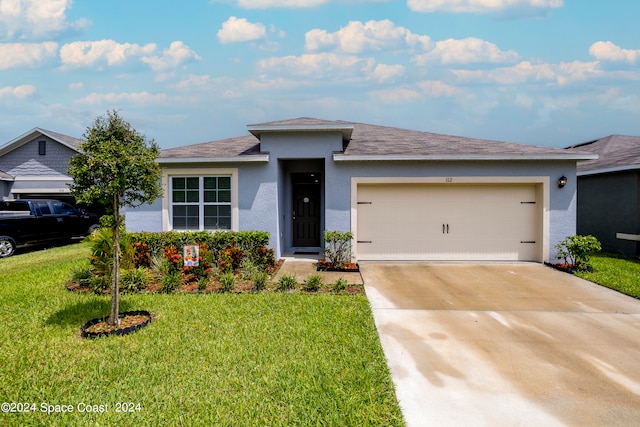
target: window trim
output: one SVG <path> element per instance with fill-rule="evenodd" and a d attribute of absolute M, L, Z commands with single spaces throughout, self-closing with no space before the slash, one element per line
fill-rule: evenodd
<path fill-rule="evenodd" d="M 195 177 L 218 176 L 229 176 L 231 180 L 231 231 L 239 231 L 238 187 L 238 168 L 165 168 L 162 172 L 162 186 L 164 193 L 162 201 L 162 222 L 163 230 L 168 231 L 174 230 L 172 220 L 172 186 L 171 179 L 174 177 Z M 216 232 L 216 230 L 202 230 L 205 231 Z M 175 230 L 178 231 L 189 231 L 187 230 Z M 205 203 L 202 200 L 199 204 Z"/>

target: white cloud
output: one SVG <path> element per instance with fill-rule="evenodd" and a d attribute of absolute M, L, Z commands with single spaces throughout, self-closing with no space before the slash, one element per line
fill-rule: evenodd
<path fill-rule="evenodd" d="M 13 97 L 22 99 L 30 97 L 36 93 L 36 87 L 32 85 L 22 85 L 17 87 L 7 86 L 9 87 L 0 88 L 0 98 Z"/>
<path fill-rule="evenodd" d="M 72 68 L 79 67 L 88 67 L 97 66 L 101 67 L 105 65 L 111 66 L 120 65 L 124 63 L 132 57 L 141 57 L 153 54 L 157 48 L 155 44 L 150 44 L 142 45 L 127 43 L 118 43 L 113 40 L 102 40 L 98 41 L 83 41 L 73 42 L 62 46 L 60 50 L 60 56 L 63 66 Z"/>
<path fill-rule="evenodd" d="M 220 42 L 224 44 L 245 42 L 257 40 L 266 37 L 266 27 L 261 23 L 252 23 L 247 20 L 248 19 L 231 16 L 227 21 L 222 24 L 222 28 L 217 32 L 217 36 Z"/>
<path fill-rule="evenodd" d="M 561 85 L 584 80 L 602 75 L 602 71 L 598 67 L 598 62 L 585 62 L 575 61 L 566 63 L 554 64 L 547 64 L 545 63 L 535 64 L 525 61 L 510 67 L 504 67 L 491 70 L 451 70 L 457 77 L 459 81 L 473 83 L 495 83 L 503 85 L 518 84 L 529 82 L 557 83 Z"/>
<path fill-rule="evenodd" d="M 309 51 L 315 51 L 334 48 L 346 53 L 359 53 L 367 51 L 377 51 L 413 48 L 424 50 L 430 46 L 431 40 L 428 36 L 415 34 L 401 26 L 397 26 L 391 21 L 386 19 L 379 21 L 370 20 L 365 23 L 358 21 L 350 21 L 348 25 L 333 33 L 318 29 L 313 29 L 305 34 L 305 48 Z"/>
<path fill-rule="evenodd" d="M 384 103 L 407 104 L 423 98 L 423 94 L 419 91 L 411 88 L 402 87 L 400 88 L 396 88 L 373 91 L 371 94 L 374 99 Z"/>
<path fill-rule="evenodd" d="M 124 103 L 140 105 L 155 105 L 165 103 L 169 101 L 169 97 L 165 94 L 151 94 L 147 92 L 129 93 L 96 93 L 94 92 L 83 98 L 77 100 L 74 102 L 81 104 L 95 105 L 100 104 L 120 104 Z"/>
<path fill-rule="evenodd" d="M 466 38 L 464 39 L 449 39 L 437 42 L 434 49 L 428 52 L 417 55 L 413 58 L 413 62 L 418 65 L 423 66 L 429 62 L 434 61 L 438 61 L 444 64 L 494 63 L 514 62 L 519 59 L 519 55 L 513 50 L 505 51 L 500 50 L 495 44 L 476 38 Z"/>
<path fill-rule="evenodd" d="M 606 42 L 600 41 L 595 43 L 590 47 L 589 52 L 593 58 L 601 61 L 624 62 L 631 64 L 634 64 L 640 57 L 640 50 L 631 50 L 622 48 L 609 41 Z"/>
<path fill-rule="evenodd" d="M 326 3 L 330 0 L 238 0 L 237 2 L 239 7 L 247 9 L 283 8 L 306 8 L 315 7 Z"/>
<path fill-rule="evenodd" d="M 278 73 L 285 72 L 295 75 L 318 78 L 337 77 L 351 77 L 358 76 L 366 78 L 374 69 L 375 61 L 371 58 L 361 58 L 350 55 L 341 55 L 333 53 L 320 53 L 318 54 L 306 54 L 299 56 L 274 57 L 262 60 L 258 62 L 258 66 L 261 71 Z"/>
<path fill-rule="evenodd" d="M 193 60 L 196 61 L 201 59 L 196 53 L 181 41 L 175 41 L 171 43 L 169 48 L 163 51 L 161 56 L 144 56 L 141 61 L 150 65 L 153 71 L 158 72 L 176 68 L 183 64 Z"/>
<path fill-rule="evenodd" d="M 369 80 L 370 79 L 377 81 L 381 83 L 389 81 L 394 79 L 403 75 L 405 71 L 405 67 L 401 65 L 396 65 L 378 64 L 369 76 Z"/>
<path fill-rule="evenodd" d="M 412 11 L 429 13 L 436 12 L 467 13 L 498 13 L 514 9 L 523 9 L 544 10 L 563 7 L 563 0 L 407 0 L 407 5 Z"/>
<path fill-rule="evenodd" d="M 23 39 L 50 37 L 54 34 L 71 28 L 78 29 L 87 28 L 91 22 L 84 18 L 74 22 L 68 22 L 66 15 L 67 9 L 71 8 L 72 0 L 0 0 L 0 30 L 3 36 L 11 40 L 17 36 Z"/>
<path fill-rule="evenodd" d="M 35 67 L 56 56 L 58 47 L 58 44 L 54 42 L 45 42 L 43 43 L 14 43 L 0 44 L 0 70 L 26 66 L 27 67 Z"/>
<path fill-rule="evenodd" d="M 424 94 L 430 97 L 449 97 L 460 94 L 462 91 L 455 87 L 447 84 L 441 81 L 431 80 L 427 80 L 416 83 L 421 90 Z"/>

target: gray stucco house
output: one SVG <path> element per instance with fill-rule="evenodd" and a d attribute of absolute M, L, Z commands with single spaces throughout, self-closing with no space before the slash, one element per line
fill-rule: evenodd
<path fill-rule="evenodd" d="M 544 262 L 555 261 L 555 243 L 576 232 L 576 165 L 578 161 L 595 159 L 595 155 L 564 150 L 436 134 L 361 123 L 300 118 L 250 125 L 246 136 L 163 150 L 160 159 L 164 197 L 152 204 L 126 212 L 127 229 L 137 231 L 229 229 L 268 231 L 277 257 L 287 253 L 321 251 L 323 230 L 353 231 L 353 251 L 357 260 L 522 260 Z M 559 177 L 566 177 L 566 185 L 559 189 Z"/>
<path fill-rule="evenodd" d="M 0 199 L 7 197 L 18 198 L 55 198 L 71 202 L 75 201 L 70 194 L 68 184 L 73 181 L 67 174 L 70 158 L 79 152 L 79 148 L 83 140 L 39 128 L 34 129 L 0 146 Z"/>
<path fill-rule="evenodd" d="M 578 167 L 577 232 L 584 235 L 590 234 L 595 236 L 601 241 L 604 250 L 636 257 L 640 255 L 640 137 L 616 135 L 610 136 L 570 147 L 567 150 L 577 153 L 589 152 L 598 154 L 599 158 L 579 163 Z"/>

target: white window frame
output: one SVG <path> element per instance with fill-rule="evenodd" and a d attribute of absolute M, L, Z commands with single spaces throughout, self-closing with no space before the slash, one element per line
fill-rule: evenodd
<path fill-rule="evenodd" d="M 199 216 L 199 229 L 181 230 L 176 231 L 207 231 L 214 232 L 218 230 L 204 230 L 204 208 L 205 204 L 216 204 L 214 203 L 205 203 L 203 196 L 203 178 L 225 176 L 231 178 L 231 231 L 239 231 L 238 216 L 238 169 L 232 168 L 185 168 L 183 169 L 163 169 L 162 184 L 164 192 L 163 203 L 163 230 L 168 231 L 174 230 L 173 225 L 173 200 L 172 178 L 182 178 L 197 177 L 200 179 L 199 184 L 200 197 L 198 203 L 200 215 Z"/>

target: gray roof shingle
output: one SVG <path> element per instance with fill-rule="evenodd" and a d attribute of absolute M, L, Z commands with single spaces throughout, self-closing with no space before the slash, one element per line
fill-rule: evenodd
<path fill-rule="evenodd" d="M 0 170 L 0 180 L 7 181 L 13 181 L 15 177 L 5 172 Z"/>
<path fill-rule="evenodd" d="M 611 135 L 606 137 L 592 141 L 568 147 L 565 149 L 572 152 L 581 153 L 587 152 L 599 154 L 599 159 L 586 161 L 578 163 L 578 172 L 598 171 L 598 170 L 627 168 L 626 169 L 640 168 L 640 137 L 635 136 Z"/>
<path fill-rule="evenodd" d="M 415 155 L 426 156 L 449 155 L 501 155 L 505 154 L 520 155 L 547 155 L 563 153 L 561 149 L 550 148 L 464 137 L 440 134 L 367 124 L 355 123 L 351 141 L 344 152 L 345 156 L 352 155 Z"/>
<path fill-rule="evenodd" d="M 190 159 L 225 158 L 261 154 L 259 137 L 261 129 L 272 129 L 288 130 L 321 128 L 325 126 L 330 130 L 353 127 L 353 131 L 348 133 L 352 138 L 345 142 L 346 149 L 341 155 L 342 160 L 371 156 L 380 158 L 398 156 L 453 156 L 466 157 L 533 156 L 570 158 L 579 154 L 568 152 L 563 149 L 551 148 L 432 133 L 385 126 L 339 121 L 332 121 L 304 117 L 300 118 L 249 125 L 251 135 L 162 150 L 161 159 Z"/>
<path fill-rule="evenodd" d="M 172 159 L 187 158 L 191 159 L 196 158 L 202 158 L 204 159 L 232 157 L 260 154 L 259 149 L 259 140 L 251 134 L 246 136 L 231 138 L 220 140 L 161 150 L 161 158 L 165 159 L 172 158 Z"/>

